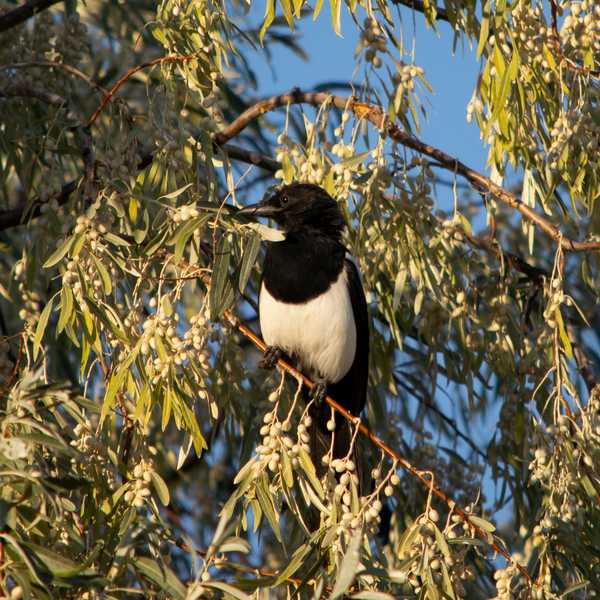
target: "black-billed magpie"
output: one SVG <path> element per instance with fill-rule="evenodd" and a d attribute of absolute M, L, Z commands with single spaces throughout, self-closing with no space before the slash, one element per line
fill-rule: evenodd
<path fill-rule="evenodd" d="M 276 242 L 267 242 L 259 300 L 259 313 L 262 335 L 268 347 L 260 366 L 272 369 L 280 355 L 285 354 L 297 363 L 300 369 L 316 383 L 312 395 L 317 401 L 312 414 L 317 426 L 312 428 L 311 454 L 318 471 L 322 473 L 321 456 L 329 450 L 331 435 L 326 426 L 332 412 L 329 407 L 320 405 L 326 393 L 357 417 L 365 406 L 368 374 L 369 336 L 367 305 L 357 265 L 341 242 L 345 222 L 337 203 L 323 188 L 313 184 L 294 183 L 280 187 L 261 202 L 241 209 L 238 213 L 271 218 L 284 230 L 284 240 Z M 352 431 L 342 416 L 337 414 L 332 458 L 343 458 L 348 454 Z"/>

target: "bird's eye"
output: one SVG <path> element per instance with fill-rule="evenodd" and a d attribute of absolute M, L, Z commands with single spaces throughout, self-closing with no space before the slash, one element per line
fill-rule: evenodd
<path fill-rule="evenodd" d="M 283 195 L 281 198 L 281 205 L 283 206 L 287 204 L 289 199 L 288 199 L 287 195 Z"/>

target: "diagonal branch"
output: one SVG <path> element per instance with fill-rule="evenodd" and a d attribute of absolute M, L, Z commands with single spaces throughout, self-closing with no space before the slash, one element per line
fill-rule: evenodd
<path fill-rule="evenodd" d="M 342 110 L 350 110 L 358 119 L 366 119 L 378 129 L 391 137 L 395 142 L 436 160 L 442 168 L 462 176 L 479 192 L 492 196 L 507 206 L 519 212 L 527 220 L 543 231 L 559 244 L 564 251 L 600 251 L 600 242 L 590 241 L 577 241 L 566 238 L 556 226 L 523 202 L 514 194 L 492 182 L 489 178 L 469 167 L 457 159 L 439 149 L 425 143 L 387 120 L 385 111 L 380 107 L 371 104 L 359 102 L 355 98 L 332 95 L 322 92 L 303 92 L 297 88 L 289 93 L 275 96 L 256 103 L 245 111 L 228 126 L 215 136 L 215 143 L 219 146 L 236 136 L 253 121 L 265 113 L 293 104 L 307 104 L 319 106 L 329 103 Z"/>
<path fill-rule="evenodd" d="M 38 13 L 61 1 L 62 0 L 30 0 L 29 2 L 15 9 L 0 16 L 0 32 L 8 30 L 22 23 Z"/>
<path fill-rule="evenodd" d="M 339 413 L 354 426 L 358 428 L 361 434 L 369 440 L 396 463 L 416 478 L 434 495 L 446 504 L 452 512 L 456 513 L 469 528 L 488 544 L 509 563 L 515 566 L 532 587 L 537 585 L 525 567 L 515 561 L 505 548 L 493 541 L 490 542 L 489 535 L 471 520 L 470 515 L 458 505 L 439 488 L 435 484 L 429 471 L 422 471 L 418 469 L 402 456 L 397 453 L 363 424 L 361 420 L 353 415 L 332 398 L 326 395 L 325 400 L 329 406 Z M 267 347 L 264 341 L 240 320 L 231 310 L 227 310 L 224 314 L 226 321 L 248 339 L 259 349 L 264 352 Z M 287 362 L 280 358 L 276 363 L 283 371 L 300 381 L 310 389 L 315 385 L 310 379 Z"/>

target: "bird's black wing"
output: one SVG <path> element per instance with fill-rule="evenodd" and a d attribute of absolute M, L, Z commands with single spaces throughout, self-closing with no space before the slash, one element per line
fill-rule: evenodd
<path fill-rule="evenodd" d="M 346 257 L 344 264 L 347 274 L 348 288 L 356 331 L 356 349 L 353 362 L 349 370 L 341 380 L 327 385 L 327 394 L 348 410 L 355 416 L 359 416 L 365 405 L 368 379 L 369 343 L 369 331 L 367 305 L 358 269 L 352 259 Z M 320 458 L 330 450 L 331 434 L 326 427 L 332 413 L 328 405 L 324 404 L 319 407 L 314 407 L 311 413 L 317 425 L 311 428 L 311 455 L 319 476 L 325 472 Z M 344 458 L 348 453 L 354 428 L 339 412 L 335 417 L 336 426 L 334 435 L 333 458 Z"/>
<path fill-rule="evenodd" d="M 331 396 L 354 415 L 358 417 L 365 406 L 368 378 L 369 342 L 369 330 L 367 304 L 360 276 L 356 265 L 352 259 L 347 257 L 345 261 L 349 292 L 356 329 L 356 350 L 354 360 L 349 371 L 338 383 L 327 386 Z"/>

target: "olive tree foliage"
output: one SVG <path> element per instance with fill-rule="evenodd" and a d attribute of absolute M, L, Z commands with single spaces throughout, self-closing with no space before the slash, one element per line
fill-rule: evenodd
<path fill-rule="evenodd" d="M 199 0 L 32 3 L 39 14 L 7 22 L 16 4 L 0 2 L 0 370 L 0 594 L 16 598 L 269 598 L 563 598 L 592 597 L 600 588 L 600 388 L 596 387 L 598 344 L 600 116 L 600 7 L 593 0 L 396 2 L 280 0 L 267 0 L 263 22 L 253 23 L 246 3 Z M 362 270 L 371 323 L 369 398 L 364 423 L 396 453 L 394 458 L 358 434 L 361 462 L 322 459 L 328 471 L 320 481 L 306 451 L 310 418 L 296 378 L 256 370 L 257 352 L 238 318 L 257 331 L 256 308 L 261 240 L 275 235 L 270 228 L 239 221 L 230 207 L 257 200 L 267 185 L 294 180 L 320 183 L 340 202 L 349 226 L 344 239 Z M 408 143 L 393 128 L 418 137 L 431 91 L 407 22 L 426 18 L 431 36 L 453 34 L 456 47 L 475 52 L 481 71 L 465 116 L 476 124 L 488 149 L 488 180 L 432 148 Z M 303 56 L 320 52 L 294 31 L 301 19 L 329 17 L 333 35 L 340 33 L 340 12 L 348 11 L 359 34 L 354 85 L 342 98 L 325 82 L 312 98 L 300 91 L 239 117 L 263 97 L 252 69 L 256 60 L 269 60 L 275 72 L 283 45 Z M 374 122 L 367 102 L 377 104 L 384 118 Z"/>

